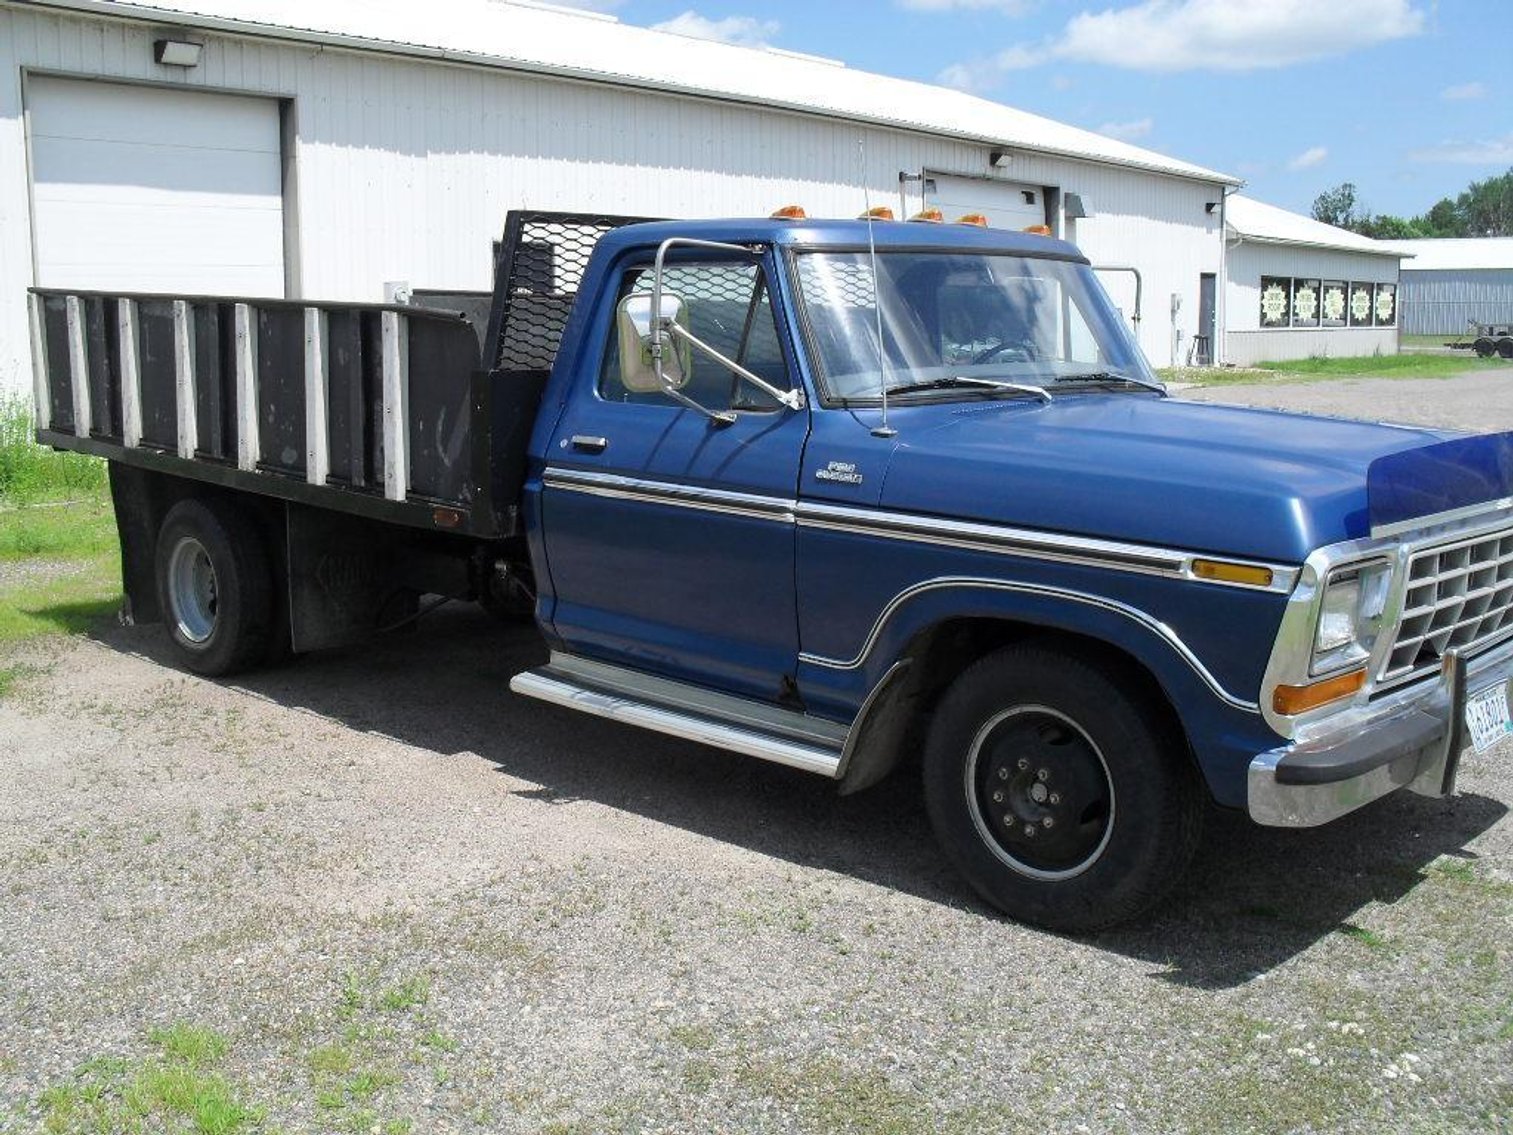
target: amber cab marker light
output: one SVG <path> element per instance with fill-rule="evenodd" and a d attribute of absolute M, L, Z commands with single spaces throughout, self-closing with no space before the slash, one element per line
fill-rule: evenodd
<path fill-rule="evenodd" d="M 889 206 L 878 206 L 867 210 L 858 216 L 857 220 L 886 221 L 890 222 L 895 220 L 895 214 Z"/>
<path fill-rule="evenodd" d="M 911 223 L 924 223 L 939 224 L 944 223 L 943 213 L 937 208 L 928 208 L 918 212 L 909 218 Z"/>
<path fill-rule="evenodd" d="M 1194 560 L 1191 566 L 1193 574 L 1199 578 L 1207 580 L 1265 587 L 1271 586 L 1274 577 L 1271 569 L 1257 566 L 1212 560 Z"/>
<path fill-rule="evenodd" d="M 981 227 L 989 227 L 988 219 L 983 213 L 968 213 L 958 218 L 956 223 L 966 225 Z"/>
<path fill-rule="evenodd" d="M 798 205 L 786 205 L 776 210 L 770 215 L 770 219 L 805 220 L 807 215 L 803 207 Z"/>
<path fill-rule="evenodd" d="M 1365 685 L 1366 671 L 1364 667 L 1310 685 L 1298 686 L 1281 685 L 1275 688 L 1272 701 L 1274 712 L 1285 715 L 1296 715 L 1354 694 L 1360 691 Z"/>
<path fill-rule="evenodd" d="M 1052 235 L 1050 227 L 1043 224 L 1026 226 L 1022 231 L 1028 234 L 1046 236 L 1048 237 Z"/>

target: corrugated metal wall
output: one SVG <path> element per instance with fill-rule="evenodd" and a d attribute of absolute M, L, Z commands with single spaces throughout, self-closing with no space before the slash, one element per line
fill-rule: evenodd
<path fill-rule="evenodd" d="M 1261 276 L 1291 277 L 1391 283 L 1399 279 L 1399 261 L 1393 258 L 1347 252 L 1243 242 L 1229 249 L 1226 264 L 1227 328 L 1224 360 L 1237 365 L 1320 356 L 1354 357 L 1398 353 L 1398 328 L 1262 328 L 1260 318 Z"/>
<path fill-rule="evenodd" d="M 987 147 L 726 104 L 358 52 L 206 34 L 200 65 L 186 72 L 152 63 L 152 29 L 119 21 L 0 8 L 0 388 L 24 388 L 29 367 L 23 295 L 33 276 L 22 107 L 25 70 L 275 96 L 287 99 L 294 175 L 285 208 L 292 220 L 291 291 L 298 296 L 378 301 L 385 281 L 404 280 L 425 287 L 484 289 L 490 286 L 491 246 L 510 207 L 561 208 L 677 217 L 762 214 L 796 200 L 816 215 L 847 216 L 861 212 L 865 182 L 873 203 L 898 203 L 900 170 L 987 175 Z M 1174 178 L 1016 152 L 1004 179 L 1080 192 L 1095 213 L 1072 232 L 1095 262 L 1135 263 L 1146 274 L 1145 351 L 1157 365 L 1167 363 L 1172 327 L 1167 315 L 1171 292 L 1184 295 L 1181 329 L 1189 337 L 1196 323 L 1198 275 L 1217 270 L 1220 248 L 1216 220 L 1203 211 L 1220 189 Z M 1132 315 L 1132 298 L 1110 277 L 1115 297 Z"/>
<path fill-rule="evenodd" d="M 1513 269 L 1491 270 L 1438 270 L 1416 271 L 1405 266 L 1401 280 L 1403 332 L 1413 334 L 1459 335 L 1467 331 L 1469 321 L 1484 323 L 1513 322 Z"/>

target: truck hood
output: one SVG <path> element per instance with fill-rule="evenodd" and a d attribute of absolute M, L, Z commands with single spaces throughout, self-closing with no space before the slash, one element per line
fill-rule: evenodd
<path fill-rule="evenodd" d="M 1301 562 L 1315 547 L 1368 534 L 1367 471 L 1377 458 L 1434 444 L 1459 435 L 1436 431 L 1120 393 L 1063 395 L 1046 404 L 1021 401 L 914 408 L 889 466 L 880 500 L 882 507 L 1282 562 Z"/>

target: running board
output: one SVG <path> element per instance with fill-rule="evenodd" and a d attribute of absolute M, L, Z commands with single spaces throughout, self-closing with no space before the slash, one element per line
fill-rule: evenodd
<path fill-rule="evenodd" d="M 809 739 L 781 735 L 790 729 L 767 729 L 756 726 L 746 714 L 746 721 L 733 723 L 630 693 L 610 689 L 597 681 L 590 685 L 558 664 L 519 674 L 510 681 L 512 692 L 583 712 L 833 778 L 838 774 L 845 728 L 810 718 Z M 839 733 L 833 745 L 826 733 Z M 802 719 L 804 715 L 770 711 Z M 554 655 L 554 663 L 567 660 Z"/>

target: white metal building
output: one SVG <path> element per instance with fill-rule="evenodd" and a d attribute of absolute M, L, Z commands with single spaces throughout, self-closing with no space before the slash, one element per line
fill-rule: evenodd
<path fill-rule="evenodd" d="M 1000 225 L 1044 223 L 1083 246 L 1095 263 L 1138 267 L 1146 295 L 1140 340 L 1154 364 L 1164 365 L 1196 327 L 1200 278 L 1220 272 L 1222 197 L 1235 178 L 955 91 L 855 71 L 828 60 L 710 42 L 621 25 L 607 17 L 503 0 L 448 0 L 445 6 L 387 0 L 0 0 L 0 390 L 25 388 L 30 368 L 24 293 L 28 285 L 378 301 L 388 280 L 425 288 L 488 289 L 492 245 L 511 206 L 662 216 L 761 215 L 795 200 L 817 216 L 854 216 L 867 204 L 985 211 Z M 1134 276 L 1111 272 L 1105 279 L 1117 303 L 1134 317 Z"/>
<path fill-rule="evenodd" d="M 1415 258 L 1402 266 L 1402 327 L 1406 334 L 1464 335 L 1469 323 L 1513 323 L 1513 237 L 1494 238 L 1421 239 L 1398 242 Z"/>
<path fill-rule="evenodd" d="M 1398 353 L 1398 288 L 1402 249 L 1239 195 L 1227 202 L 1226 309 L 1224 360 L 1237 365 L 1318 356 L 1364 356 Z"/>

